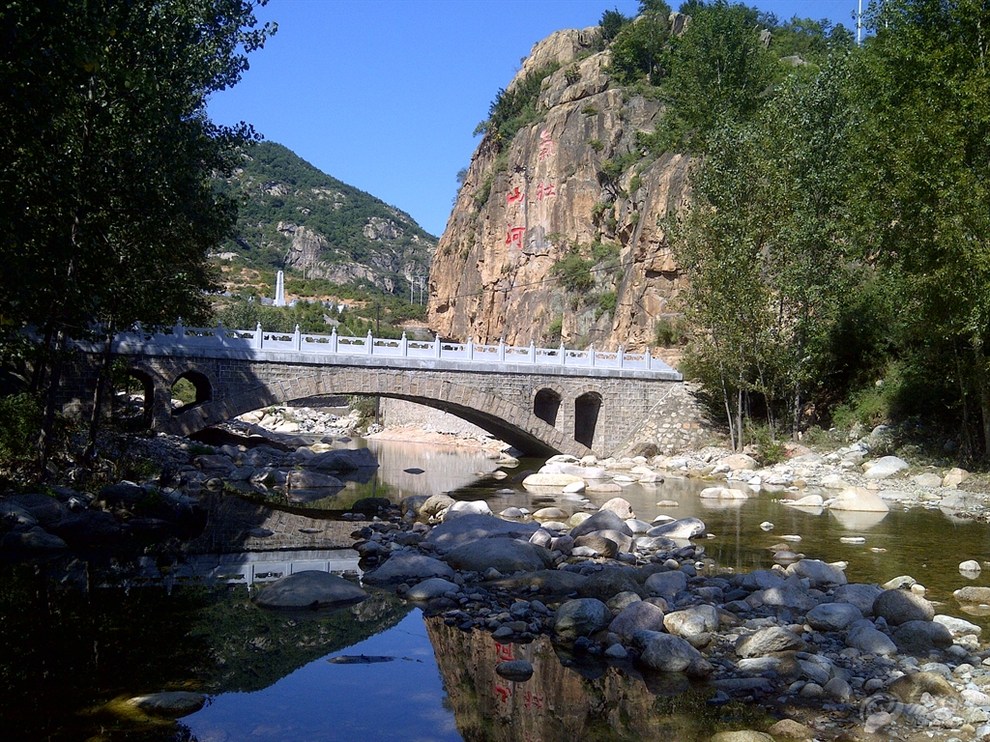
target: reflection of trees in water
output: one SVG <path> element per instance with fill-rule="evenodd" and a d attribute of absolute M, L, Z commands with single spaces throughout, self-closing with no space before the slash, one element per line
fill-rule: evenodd
<path fill-rule="evenodd" d="M 0 568 L 0 625 L 5 639 L 0 644 L 0 727 L 20 731 L 23 739 L 87 739 L 101 728 L 129 727 L 133 733 L 133 723 L 84 710 L 98 709 L 111 699 L 164 690 L 184 689 L 210 693 L 232 690 L 246 691 L 264 688 L 311 661 L 393 627 L 410 609 L 391 595 L 377 593 L 363 603 L 333 612 L 286 613 L 266 611 L 253 606 L 244 587 L 212 589 L 185 585 L 167 591 L 163 586 L 83 589 L 102 580 L 94 569 L 91 577 L 86 564 L 76 560 L 65 564 L 54 562 L 44 566 L 23 564 Z M 176 739 L 176 725 L 140 727 L 140 739 Z"/>
<path fill-rule="evenodd" d="M 424 619 L 459 731 L 466 740 L 514 741 L 633 740 L 649 739 L 684 740 L 706 739 L 721 726 L 740 728 L 763 714 L 759 708 L 709 707 L 705 702 L 712 692 L 708 686 L 692 683 L 681 674 L 641 674 L 633 669 L 595 663 L 584 671 L 562 665 L 548 637 L 538 637 L 532 644 L 500 645 L 485 631 L 466 632 L 445 625 L 441 617 Z M 509 682 L 495 673 L 496 664 L 508 658 L 528 660 L 534 667 L 533 677 L 527 682 Z"/>

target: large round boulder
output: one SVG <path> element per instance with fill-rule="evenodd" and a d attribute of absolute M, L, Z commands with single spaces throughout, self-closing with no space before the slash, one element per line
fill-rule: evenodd
<path fill-rule="evenodd" d="M 890 589 L 882 592 L 874 601 L 873 610 L 875 616 L 884 618 L 889 625 L 896 626 L 913 620 L 932 621 L 935 614 L 934 606 L 926 599 L 908 590 L 900 589 Z"/>
<path fill-rule="evenodd" d="M 564 602 L 556 611 L 554 622 L 554 630 L 558 637 L 564 640 L 573 640 L 579 637 L 593 634 L 607 627 L 612 619 L 612 614 L 606 604 L 596 598 L 579 598 Z"/>
<path fill-rule="evenodd" d="M 261 607 L 287 609 L 325 608 L 347 605 L 363 601 L 368 597 L 367 593 L 356 585 L 338 576 L 325 572 L 314 570 L 308 570 L 286 576 L 268 585 L 254 597 L 254 602 Z"/>
<path fill-rule="evenodd" d="M 443 558 L 448 564 L 458 570 L 483 572 L 492 567 L 502 574 L 509 574 L 521 571 L 534 571 L 549 568 L 555 563 L 547 548 L 529 542 L 506 538 L 489 538 L 463 544 L 451 550 Z"/>

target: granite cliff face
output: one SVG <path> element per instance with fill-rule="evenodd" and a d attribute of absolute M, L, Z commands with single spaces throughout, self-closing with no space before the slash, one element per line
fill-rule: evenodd
<path fill-rule="evenodd" d="M 519 130 L 509 142 L 501 142 L 489 131 L 475 152 L 431 266 L 429 325 L 443 336 L 489 342 L 503 338 L 509 343 L 581 346 L 643 348 L 652 345 L 682 281 L 657 222 L 685 202 L 689 159 L 677 153 L 646 161 L 637 147 L 637 134 L 652 132 L 662 111 L 661 102 L 618 88 L 608 76 L 609 51 L 599 51 L 599 29 L 560 31 L 537 44 L 508 88 L 520 84 L 526 75 L 553 62 L 561 66 L 543 81 L 537 105 L 541 120 Z"/>

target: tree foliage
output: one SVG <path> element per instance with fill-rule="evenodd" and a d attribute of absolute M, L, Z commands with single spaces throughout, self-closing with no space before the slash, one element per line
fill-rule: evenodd
<path fill-rule="evenodd" d="M 31 324 L 45 336 L 48 354 L 37 363 L 35 380 L 53 391 L 59 384 L 59 363 L 67 333 L 77 338 L 98 330 L 105 335 L 138 321 L 151 325 L 170 323 L 180 314 L 196 319 L 209 311 L 205 293 L 214 285 L 205 254 L 231 231 L 236 206 L 213 187 L 213 174 L 230 170 L 237 148 L 253 136 L 249 126 L 217 127 L 204 115 L 208 95 L 235 84 L 247 66 L 246 55 L 261 45 L 271 29 L 257 27 L 250 0 L 41 0 L 11 0 L 0 11 L 0 31 L 4 51 L 0 63 L 0 149 L 6 162 L 0 177 L 0 197 L 5 206 L 0 227 L 0 260 L 4 265 L 0 311 L 9 332 Z M 44 421 L 49 425 L 54 411 L 50 394 Z"/>

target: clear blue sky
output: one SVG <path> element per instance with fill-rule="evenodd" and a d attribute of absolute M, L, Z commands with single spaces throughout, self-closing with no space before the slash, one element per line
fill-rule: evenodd
<path fill-rule="evenodd" d="M 225 125 L 245 120 L 267 139 L 285 145 L 319 169 L 410 214 L 427 231 L 439 237 L 444 228 L 457 190 L 456 173 L 467 166 L 479 140 L 472 132 L 485 117 L 497 91 L 507 85 L 534 44 L 556 30 L 596 26 L 604 10 L 616 9 L 628 16 L 636 16 L 640 0 L 273 0 L 256 14 L 262 21 L 277 21 L 280 30 L 263 49 L 249 56 L 250 68 L 235 88 L 215 94 L 208 107 L 212 120 Z M 853 29 L 857 0 L 754 0 L 748 3 L 788 20 L 791 16 L 826 18 Z M 667 0 L 676 9 L 679 0 Z"/>

